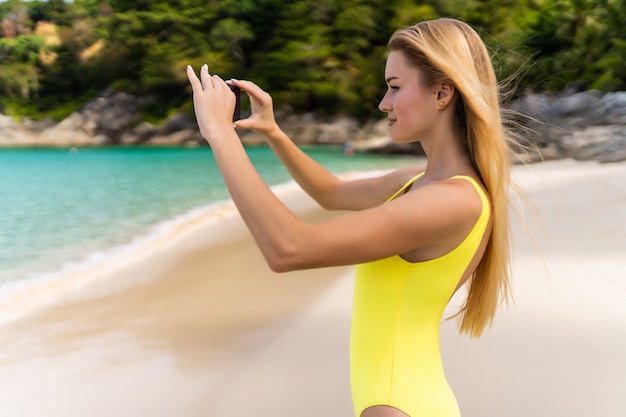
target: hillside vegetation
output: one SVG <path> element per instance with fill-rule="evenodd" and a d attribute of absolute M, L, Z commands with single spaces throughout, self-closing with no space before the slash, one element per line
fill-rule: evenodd
<path fill-rule="evenodd" d="M 226 78 L 250 79 L 270 91 L 279 105 L 289 104 L 291 111 L 351 115 L 364 120 L 378 114 L 377 105 L 385 87 L 383 79 L 386 42 L 395 29 L 426 19 L 446 16 L 458 18 L 473 26 L 483 37 L 491 50 L 500 79 L 513 78 L 512 87 L 519 92 L 529 89 L 537 91 L 559 90 L 574 82 L 607 92 L 626 88 L 626 0 L 296 0 L 139 0 L 131 2 L 124 0 L 25 1 L 10 0 L 0 3 L 0 110 L 7 114 L 38 119 L 50 116 L 58 121 L 106 89 L 151 97 L 142 111 L 146 120 L 159 121 L 181 110 L 190 111 L 190 93 L 184 68 L 190 63 L 197 69 L 206 62 L 211 71 Z"/>

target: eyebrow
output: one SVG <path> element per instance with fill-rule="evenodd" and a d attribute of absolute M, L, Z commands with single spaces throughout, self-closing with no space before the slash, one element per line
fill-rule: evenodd
<path fill-rule="evenodd" d="M 386 83 L 388 83 L 393 80 L 400 79 L 396 76 L 391 76 L 385 79 Z"/>

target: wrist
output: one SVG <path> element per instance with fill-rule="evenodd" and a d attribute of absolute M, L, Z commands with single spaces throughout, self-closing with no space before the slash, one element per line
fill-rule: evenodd
<path fill-rule="evenodd" d="M 284 134 L 284 133 L 278 124 L 274 124 L 272 127 L 261 132 L 266 138 L 271 139 L 275 139 L 285 135 Z"/>
<path fill-rule="evenodd" d="M 201 134 L 204 139 L 211 144 L 215 141 L 219 141 L 231 135 L 237 136 L 234 126 L 231 124 L 226 124 L 219 126 L 214 126 L 210 128 L 206 129 L 201 129 Z"/>

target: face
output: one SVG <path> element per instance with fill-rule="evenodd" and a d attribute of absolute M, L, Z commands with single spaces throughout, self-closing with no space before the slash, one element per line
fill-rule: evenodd
<path fill-rule="evenodd" d="M 407 143 L 429 137 L 437 119 L 437 92 L 435 87 L 427 87 L 422 84 L 420 70 L 408 64 L 402 52 L 398 51 L 390 51 L 386 64 L 385 77 L 388 88 L 386 93 L 379 105 L 379 109 L 387 114 L 389 122 L 391 139 L 399 143 Z"/>

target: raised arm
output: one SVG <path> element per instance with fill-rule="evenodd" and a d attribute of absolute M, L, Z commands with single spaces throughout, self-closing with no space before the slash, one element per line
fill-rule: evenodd
<path fill-rule="evenodd" d="M 273 194 L 253 167 L 233 128 L 231 119 L 235 99 L 226 83 L 216 76 L 211 77 L 205 65 L 201 71 L 201 81 L 189 67 L 188 75 L 193 88 L 194 107 L 201 133 L 210 143 L 215 158 L 232 198 L 270 267 L 277 271 L 352 264 L 374 260 L 423 248 L 433 248 L 441 255 L 458 243 L 469 230 L 480 212 L 480 200 L 473 189 L 462 181 L 454 180 L 431 186 L 421 187 L 390 203 L 342 216 L 318 224 L 308 224 L 301 221 Z"/>
<path fill-rule="evenodd" d="M 249 118 L 235 122 L 236 127 L 240 129 L 250 129 L 265 136 L 271 148 L 285 166 L 295 181 L 314 199 L 324 208 L 334 210 L 360 210 L 380 205 L 410 178 L 417 173 L 415 167 L 394 172 L 380 177 L 345 181 L 337 177 L 301 150 L 280 128 L 274 119 L 272 99 L 270 95 L 253 83 L 248 81 L 231 80 L 229 82 L 239 87 L 249 95 L 251 102 L 252 114 Z"/>

